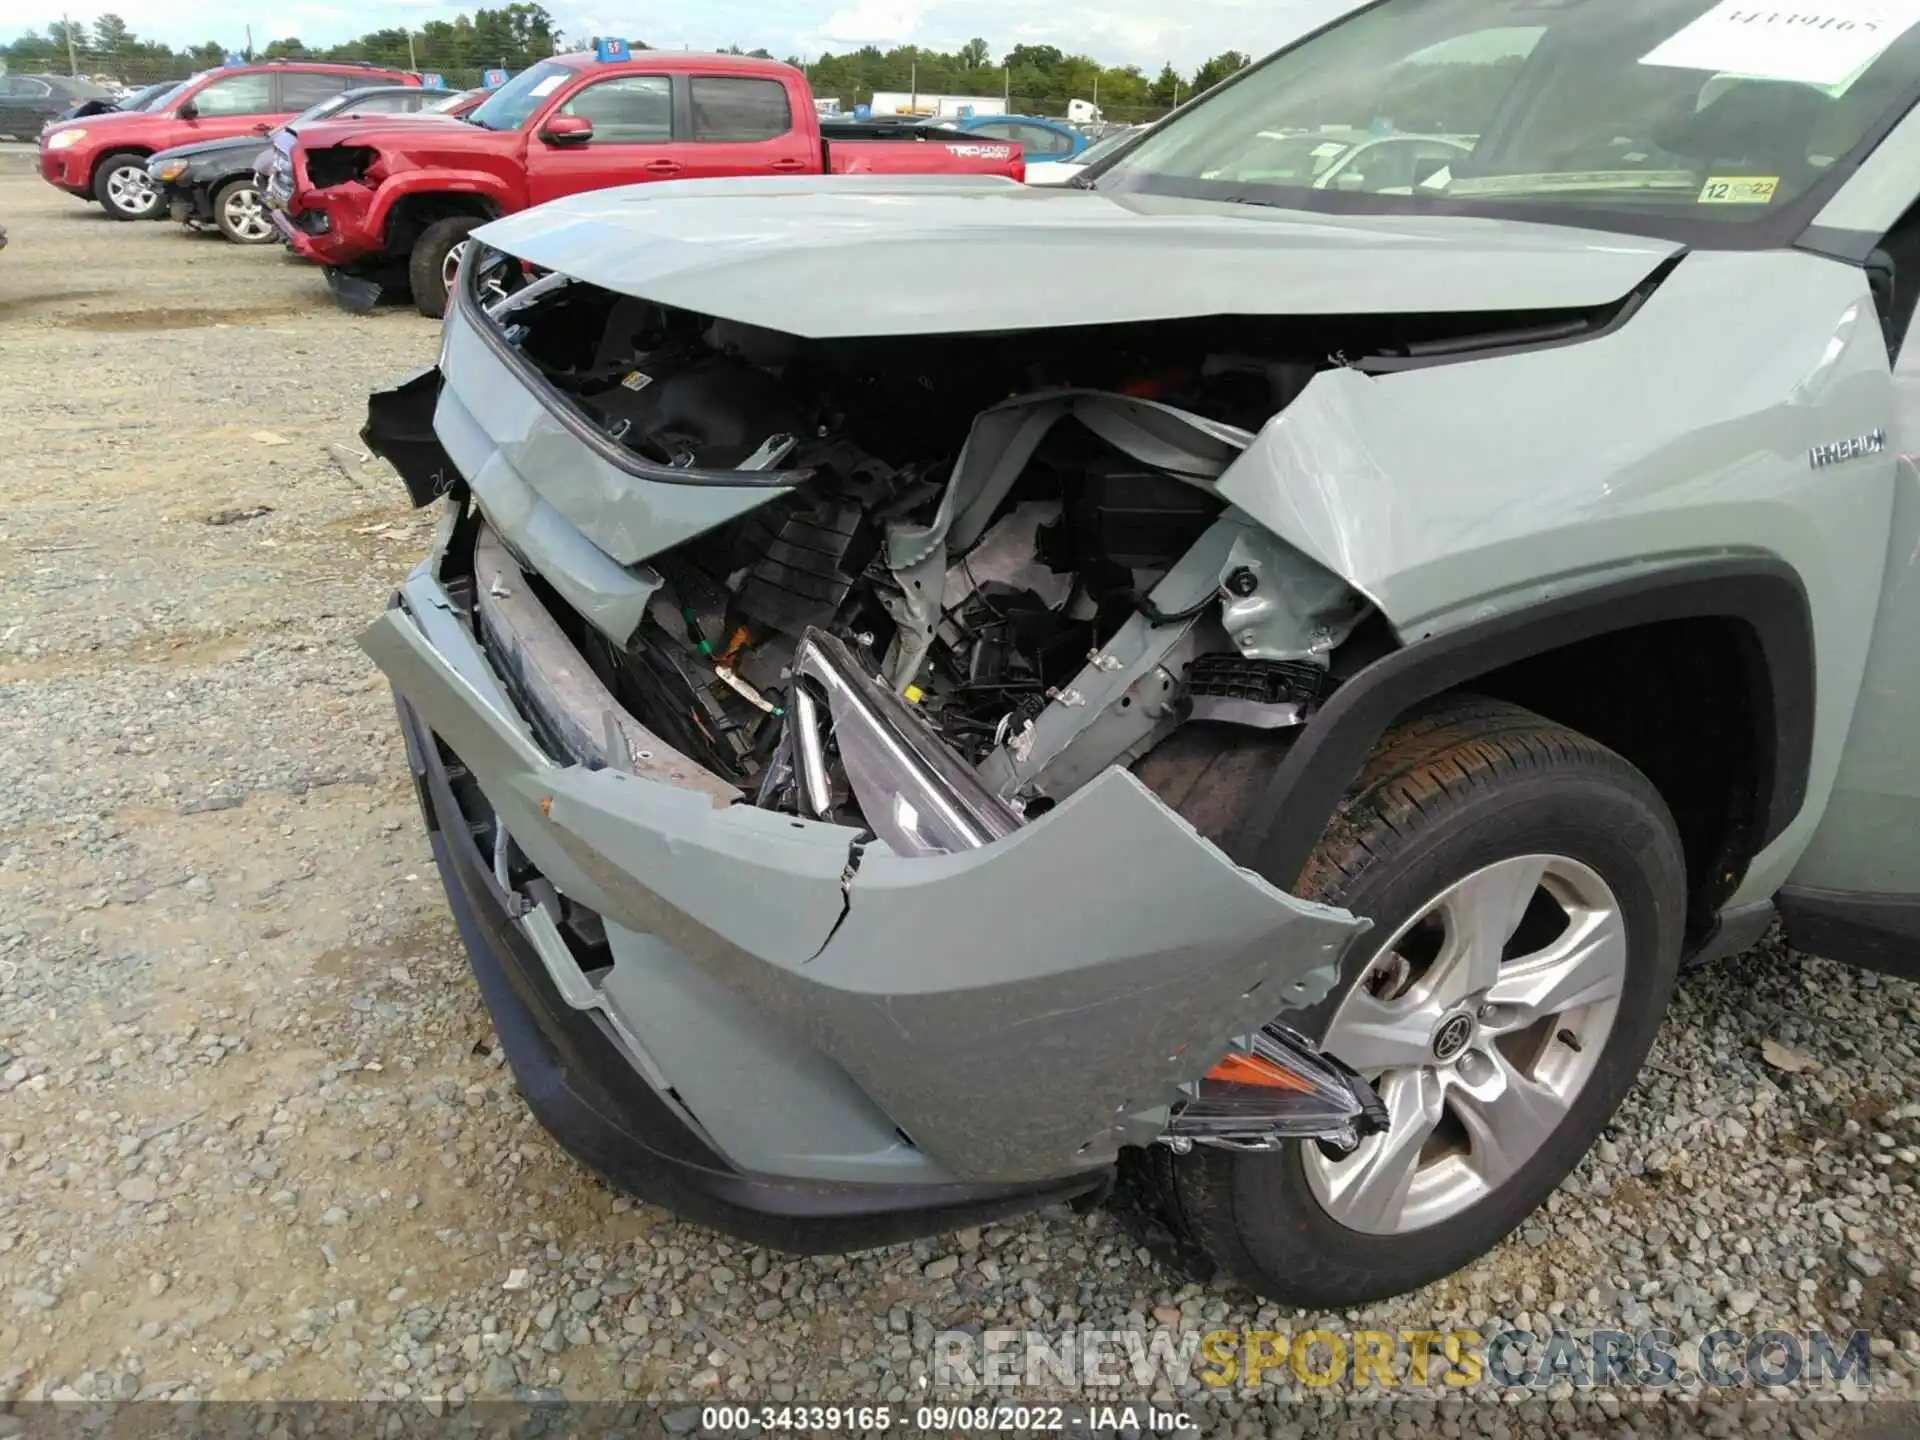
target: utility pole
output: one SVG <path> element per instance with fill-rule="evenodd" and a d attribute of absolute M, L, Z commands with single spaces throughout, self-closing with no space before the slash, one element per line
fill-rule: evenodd
<path fill-rule="evenodd" d="M 409 54 L 409 71 L 417 71 L 417 65 L 413 32 L 409 29 L 407 37 Z"/>
<path fill-rule="evenodd" d="M 65 35 L 69 59 L 71 76 L 78 77 L 79 73 L 76 48 L 74 40 L 73 29 L 70 21 L 65 13 L 62 13 L 62 24 Z"/>
<path fill-rule="evenodd" d="M 250 63 L 254 58 L 254 53 L 250 23 L 244 27 L 246 39 L 246 48 L 244 52 L 245 57 Z"/>
<path fill-rule="evenodd" d="M 910 87 L 911 91 L 910 108 L 910 113 L 917 113 L 917 59 L 912 63 Z"/>

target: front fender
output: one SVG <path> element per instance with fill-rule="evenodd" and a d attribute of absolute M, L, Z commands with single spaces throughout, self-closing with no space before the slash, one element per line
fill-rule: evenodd
<path fill-rule="evenodd" d="M 404 172 L 380 180 L 367 215 L 367 226 L 385 235 L 394 207 L 417 195 L 471 195 L 483 200 L 496 215 L 523 208 L 517 190 L 499 177 L 479 170 L 436 169 Z"/>
<path fill-rule="evenodd" d="M 1771 895 L 1809 840 L 1830 792 L 1860 686 L 1881 582 L 1895 483 L 1895 458 L 1889 451 L 1816 468 L 1813 450 L 1893 428 L 1893 391 L 1885 342 L 1863 271 L 1807 253 L 1701 252 L 1687 256 L 1623 325 L 1589 340 L 1372 376 L 1348 367 L 1320 373 L 1218 482 L 1224 496 L 1369 597 L 1409 645 L 1627 578 L 1705 557 L 1738 555 L 1780 561 L 1803 588 L 1818 660 L 1804 805 L 1750 868 L 1739 899 Z"/>

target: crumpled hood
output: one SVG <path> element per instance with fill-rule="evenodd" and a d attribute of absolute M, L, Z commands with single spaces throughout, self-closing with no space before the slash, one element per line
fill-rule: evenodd
<path fill-rule="evenodd" d="M 1218 314 L 1334 314 L 1505 311 L 1590 307 L 1617 301 L 1681 247 L 1674 242 L 1488 219 L 1423 216 L 1335 216 L 1254 206 L 1041 188 L 977 177 L 841 177 L 665 182 L 584 193 L 494 222 L 476 233 L 484 242 L 527 261 L 618 292 L 811 338 L 970 332 L 1157 320 Z"/>

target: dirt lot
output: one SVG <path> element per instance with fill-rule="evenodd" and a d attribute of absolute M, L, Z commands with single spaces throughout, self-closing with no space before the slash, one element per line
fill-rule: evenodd
<path fill-rule="evenodd" d="M 1182 1285 L 1111 1216 L 1050 1213 L 1016 1225 L 844 1260 L 796 1261 L 734 1244 L 613 1195 L 569 1161 L 526 1117 L 463 964 L 412 802 L 387 692 L 352 637 L 424 548 L 429 528 L 383 467 L 359 465 L 354 439 L 366 390 L 432 357 L 437 327 L 405 311 L 354 318 L 333 307 L 317 274 L 273 249 L 243 250 L 163 224 L 117 225 L 0 156 L 0 439 L 0 1316 L 0 1396 L 470 1397 L 545 1386 L 576 1396 L 870 1399 L 917 1397 L 933 1331 L 955 1327 L 1402 1328 L 1587 1326 L 1871 1330 L 1878 1393 L 1905 1397 L 1916 1356 L 1920 1021 L 1913 987 L 1767 951 L 1687 980 L 1647 1080 L 1579 1174 L 1494 1257 L 1433 1291 L 1351 1316 L 1288 1317 L 1225 1288 Z M 1312 1410 L 1246 1406 L 1242 1427 L 1309 1422 Z M 1747 1427 L 1816 1429 L 1805 1406 Z"/>

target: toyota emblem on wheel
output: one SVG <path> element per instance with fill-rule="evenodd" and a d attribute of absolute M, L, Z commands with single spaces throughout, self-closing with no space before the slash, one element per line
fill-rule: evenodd
<path fill-rule="evenodd" d="M 1474 1033 L 1475 1023 L 1472 1015 L 1464 1011 L 1455 1013 L 1444 1020 L 1436 1030 L 1431 1041 L 1431 1053 L 1435 1061 L 1444 1064 L 1454 1061 L 1466 1050 Z"/>

